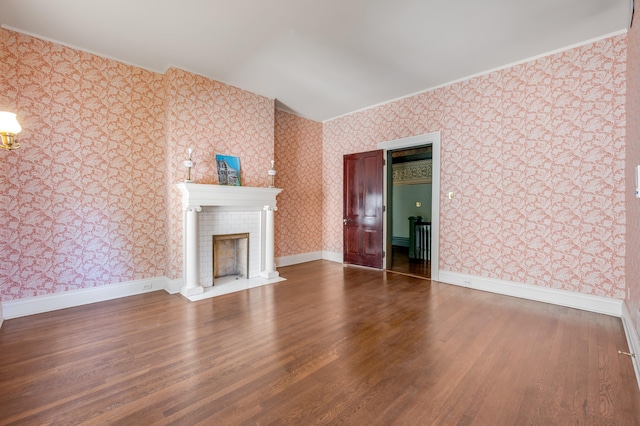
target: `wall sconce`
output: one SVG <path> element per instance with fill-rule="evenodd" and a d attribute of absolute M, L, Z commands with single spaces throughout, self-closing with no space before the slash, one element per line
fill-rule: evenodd
<path fill-rule="evenodd" d="M 19 148 L 20 144 L 17 139 L 17 134 L 21 132 L 22 129 L 16 118 L 16 114 L 10 112 L 0 111 L 0 131 L 1 143 L 0 147 L 9 150 L 14 150 Z"/>

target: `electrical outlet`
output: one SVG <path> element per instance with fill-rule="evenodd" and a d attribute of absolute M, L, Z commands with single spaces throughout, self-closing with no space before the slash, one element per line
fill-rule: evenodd
<path fill-rule="evenodd" d="M 472 281 L 470 280 L 464 280 L 464 285 L 466 286 L 470 286 L 468 287 L 472 286 Z"/>
<path fill-rule="evenodd" d="M 152 288 L 152 284 L 144 284 L 143 286 L 143 290 L 151 290 Z"/>

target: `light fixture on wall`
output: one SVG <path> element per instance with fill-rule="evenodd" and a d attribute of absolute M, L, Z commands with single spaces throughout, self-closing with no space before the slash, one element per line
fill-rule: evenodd
<path fill-rule="evenodd" d="M 17 139 L 17 134 L 21 132 L 22 129 L 16 118 L 16 114 L 10 112 L 0 111 L 0 131 L 1 143 L 0 147 L 7 150 L 14 150 L 19 148 L 20 144 Z"/>

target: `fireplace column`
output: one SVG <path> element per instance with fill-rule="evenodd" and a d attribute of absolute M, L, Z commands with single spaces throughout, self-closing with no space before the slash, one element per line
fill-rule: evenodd
<path fill-rule="evenodd" d="M 260 274 L 261 277 L 269 279 L 279 277 L 279 274 L 276 270 L 274 256 L 274 212 L 278 208 L 274 206 L 264 206 L 263 210 L 266 215 L 264 236 L 265 234 L 264 255 L 264 269 Z"/>
<path fill-rule="evenodd" d="M 198 259 L 199 255 L 198 246 L 198 217 L 197 213 L 201 211 L 201 207 L 191 207 L 184 210 L 184 234 L 183 241 L 184 249 L 183 286 L 180 292 L 185 296 L 191 296 L 205 292 L 204 289 L 199 283 L 199 264 Z"/>

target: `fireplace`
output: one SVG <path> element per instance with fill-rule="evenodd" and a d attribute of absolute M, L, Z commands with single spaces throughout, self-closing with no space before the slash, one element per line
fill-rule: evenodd
<path fill-rule="evenodd" d="M 216 279 L 227 277 L 238 278 L 249 278 L 249 233 L 242 233 L 240 234 L 221 234 L 212 236 L 213 268 L 213 284 L 216 285 Z"/>
<path fill-rule="evenodd" d="M 276 269 L 274 255 L 274 213 L 277 209 L 276 204 L 276 197 L 283 189 L 199 184 L 185 182 L 177 185 L 182 194 L 183 216 L 183 284 L 180 293 L 191 300 L 195 300 L 279 281 L 282 279 Z M 224 286 L 219 285 L 222 279 L 214 280 L 214 259 L 213 235 L 246 234 L 247 254 L 245 277 L 238 277 L 237 273 L 233 278 L 232 288 L 225 282 Z"/>
<path fill-rule="evenodd" d="M 198 283 L 205 291 L 215 284 L 218 285 L 222 282 L 226 282 L 230 280 L 214 279 L 214 259 L 213 240 L 214 236 L 223 235 L 248 234 L 248 269 L 246 279 L 259 277 L 262 271 L 261 252 L 262 243 L 264 239 L 261 234 L 262 222 L 262 211 L 229 211 L 225 208 L 213 206 L 204 206 L 197 215 L 197 222 L 198 260 L 197 271 Z"/>

